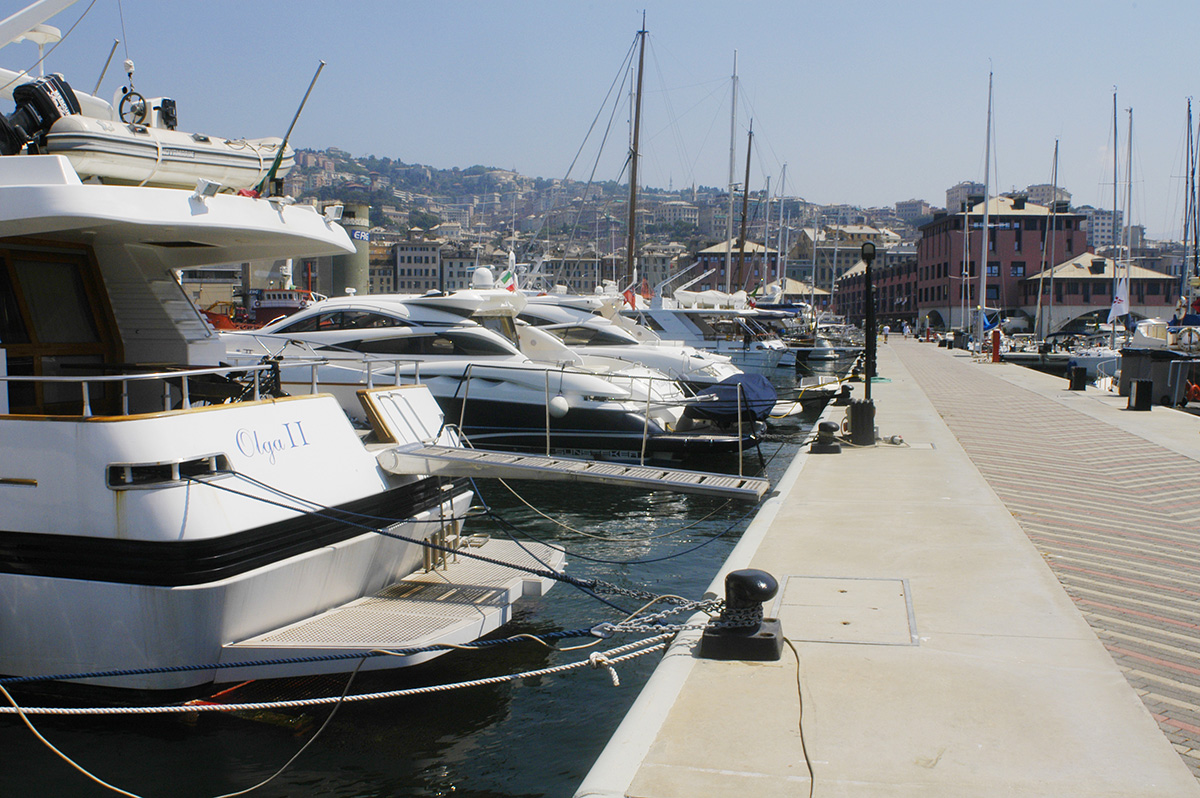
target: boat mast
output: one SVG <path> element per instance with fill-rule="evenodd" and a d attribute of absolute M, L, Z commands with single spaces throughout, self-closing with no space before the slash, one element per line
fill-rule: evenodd
<path fill-rule="evenodd" d="M 1192 179 L 1190 196 L 1192 211 L 1191 229 L 1192 233 L 1192 254 L 1193 262 L 1190 272 L 1185 261 L 1184 270 L 1188 277 L 1187 284 L 1188 304 L 1183 313 L 1191 313 L 1191 303 L 1194 293 L 1190 278 L 1200 276 L 1200 202 L 1200 186 L 1197 185 L 1196 174 L 1200 159 L 1200 143 L 1193 138 L 1191 175 Z M 1189 139 L 1192 133 L 1189 101 Z"/>
<path fill-rule="evenodd" d="M 1113 101 L 1113 201 L 1111 242 L 1112 246 L 1114 267 L 1111 290 L 1111 300 L 1115 302 L 1119 284 L 1118 278 L 1119 234 L 1117 218 L 1118 210 L 1118 142 L 1117 111 L 1117 95 L 1116 90 L 1114 86 Z M 1115 325 L 1110 328 L 1110 348 L 1115 349 Z"/>
<path fill-rule="evenodd" d="M 769 274 L 769 262 L 768 258 L 769 240 L 770 210 L 771 201 L 770 186 L 770 176 L 766 177 L 766 189 L 765 193 L 766 201 L 766 207 L 764 219 L 763 254 L 759 284 L 760 289 L 765 294 L 765 288 Z"/>
<path fill-rule="evenodd" d="M 1127 163 L 1126 194 L 1125 215 L 1124 219 L 1126 231 L 1125 235 L 1126 243 L 1125 278 L 1124 283 L 1126 295 L 1127 312 L 1124 327 L 1124 340 L 1128 344 L 1129 334 L 1129 324 L 1132 315 L 1131 286 L 1132 236 L 1132 227 L 1131 223 L 1132 211 L 1132 131 L 1133 121 L 1132 107 L 1128 108 Z"/>
<path fill-rule="evenodd" d="M 626 270 L 626 285 L 631 286 L 636 282 L 636 268 L 635 251 L 636 239 L 636 213 L 638 154 L 642 97 L 644 54 L 646 33 L 645 26 L 645 13 L 644 11 L 642 29 L 638 31 L 639 40 L 639 56 L 632 143 L 630 153 L 630 190 L 627 247 Z"/>
<path fill-rule="evenodd" d="M 784 193 L 786 185 L 786 172 L 787 166 L 786 162 L 782 165 L 778 194 L 780 201 L 780 213 L 779 230 L 777 236 L 777 256 L 775 272 L 775 278 L 780 282 L 780 295 L 786 292 L 786 272 L 784 254 L 785 229 L 788 222 L 788 217 L 785 210 Z"/>
<path fill-rule="evenodd" d="M 1194 197 L 1195 159 L 1192 119 L 1191 98 L 1189 98 L 1187 104 L 1185 174 L 1184 221 L 1182 241 L 1183 241 L 1183 257 L 1180 271 L 1179 298 L 1180 303 L 1186 302 L 1188 279 L 1190 275 L 1189 262 L 1189 249 Z M 1183 313 L 1177 313 L 1179 317 L 1187 313 L 1186 308 Z"/>
<path fill-rule="evenodd" d="M 745 249 L 747 230 L 747 220 L 749 191 L 748 184 L 750 173 L 750 161 L 753 133 L 751 119 L 748 136 L 745 181 L 743 187 L 743 199 L 739 241 L 739 255 L 738 268 L 739 276 L 743 282 L 742 287 L 744 288 L 746 282 L 745 269 Z"/>
<path fill-rule="evenodd" d="M 988 109 L 985 154 L 985 172 L 982 221 L 981 252 L 979 283 L 977 337 L 980 353 L 983 353 L 983 336 L 985 324 L 987 269 L 987 259 L 989 244 L 989 228 L 988 224 L 989 208 L 990 160 L 991 160 L 990 147 L 992 127 L 992 111 L 993 77 L 989 71 Z"/>
<path fill-rule="evenodd" d="M 729 191 L 729 204 L 727 217 L 725 270 L 726 276 L 726 293 L 730 293 L 730 286 L 732 266 L 732 258 L 733 220 L 736 160 L 736 115 L 738 82 L 737 73 L 737 52 L 735 49 L 732 82 L 731 123 L 729 175 L 728 181 Z"/>
<path fill-rule="evenodd" d="M 1040 339 L 1044 339 L 1046 335 L 1046 328 L 1053 330 L 1052 310 L 1053 306 L 1054 272 L 1055 263 L 1054 258 L 1054 234 L 1056 221 L 1057 201 L 1057 171 L 1060 140 L 1056 139 L 1052 169 L 1052 188 L 1051 209 L 1047 236 L 1043 237 L 1042 245 L 1043 261 L 1039 276 L 1037 309 L 1035 323 L 1036 333 Z M 1042 325 L 1043 284 L 1048 263 L 1050 269 L 1049 294 L 1046 325 Z"/>

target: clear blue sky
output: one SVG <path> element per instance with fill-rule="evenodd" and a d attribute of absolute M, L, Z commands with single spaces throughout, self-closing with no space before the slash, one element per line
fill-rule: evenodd
<path fill-rule="evenodd" d="M 543 177 L 565 177 L 629 50 L 645 9 L 648 35 L 641 184 L 725 186 L 729 169 L 730 79 L 734 50 L 738 51 L 737 182 L 742 181 L 746 131 L 752 115 L 756 142 L 750 188 L 759 190 L 769 174 L 776 188 L 786 161 L 788 194 L 823 203 L 886 205 L 914 197 L 943 205 L 946 188 L 962 180 L 983 180 L 988 71 L 995 75 L 994 191 L 1050 181 L 1055 138 L 1060 140 L 1059 181 L 1080 205 L 1112 206 L 1112 97 L 1116 86 L 1120 115 L 1120 182 L 1125 182 L 1126 109 L 1133 106 L 1133 220 L 1154 236 L 1177 236 L 1181 230 L 1186 102 L 1200 76 L 1200 9 L 1191 1 L 936 2 L 643 0 L 512 0 L 424 2 L 209 0 L 188 3 L 123 0 L 124 33 L 116 0 L 100 0 L 46 62 L 81 90 L 92 90 L 114 38 L 123 40 L 99 94 L 109 98 L 125 78 L 119 64 L 127 55 L 136 62 L 135 85 L 144 95 L 175 97 L 182 129 L 224 136 L 283 135 L 320 59 L 328 62 L 291 139 L 294 147 L 331 147 L 443 168 L 483 164 Z M 595 132 L 570 177 L 617 179 L 628 143 L 627 108 L 621 106 L 599 162 Z M 32 44 L 6 46 L 0 65 L 21 69 L 37 57 Z M 50 21 L 65 32 L 89 6 L 81 0 Z M 3 17 L 25 3 L 5 0 Z"/>

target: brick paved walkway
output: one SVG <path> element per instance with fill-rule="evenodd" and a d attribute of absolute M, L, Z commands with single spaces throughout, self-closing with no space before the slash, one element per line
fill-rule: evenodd
<path fill-rule="evenodd" d="M 892 349 L 921 386 L 976 466 L 1024 529 L 1192 771 L 1200 778 L 1200 547 L 1200 463 L 988 373 L 990 365 L 975 364 L 944 349 L 904 341 Z"/>

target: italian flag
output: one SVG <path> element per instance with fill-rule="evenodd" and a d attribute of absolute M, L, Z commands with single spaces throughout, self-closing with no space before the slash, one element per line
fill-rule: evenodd
<path fill-rule="evenodd" d="M 516 291 L 516 279 L 514 271 L 510 268 L 502 272 L 499 279 L 500 283 L 500 286 L 510 291 Z"/>

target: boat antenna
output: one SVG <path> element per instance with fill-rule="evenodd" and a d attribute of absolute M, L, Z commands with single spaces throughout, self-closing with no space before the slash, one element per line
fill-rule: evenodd
<path fill-rule="evenodd" d="M 327 62 L 321 60 L 307 90 L 279 147 L 274 160 L 267 174 L 255 189 L 261 195 L 265 195 L 268 188 L 275 179 L 292 132 L 318 78 Z"/>
<path fill-rule="evenodd" d="M 107 59 L 94 88 L 92 94 L 97 96 L 102 82 L 110 65 L 116 50 L 120 43 L 120 39 L 115 39 Z"/>

